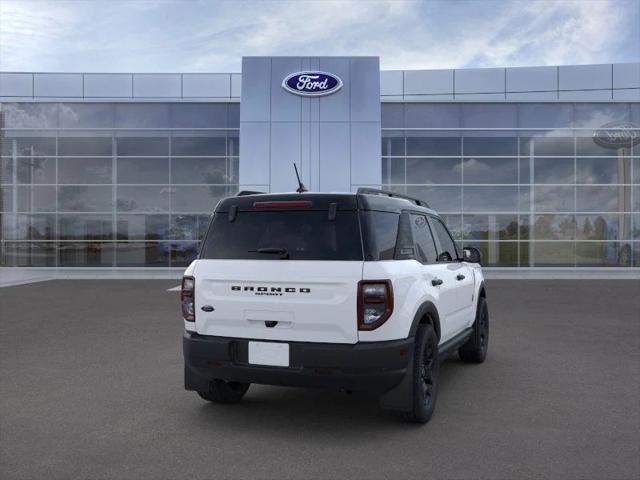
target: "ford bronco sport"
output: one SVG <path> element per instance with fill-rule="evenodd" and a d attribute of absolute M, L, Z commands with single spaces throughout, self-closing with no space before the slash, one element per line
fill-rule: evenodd
<path fill-rule="evenodd" d="M 439 362 L 456 350 L 463 362 L 482 363 L 487 353 L 489 326 L 485 289 L 478 250 L 467 247 L 461 252 L 438 214 L 420 200 L 380 190 L 361 189 L 355 194 L 304 193 L 266 194 L 246 191 L 218 202 L 197 259 L 186 269 L 182 282 L 181 299 L 185 330 L 183 341 L 186 389 L 195 391 L 205 400 L 222 403 L 238 403 L 252 383 L 293 386 L 328 387 L 348 391 L 362 391 L 379 396 L 382 408 L 400 411 L 408 420 L 423 423 L 431 418 L 437 398 Z"/>

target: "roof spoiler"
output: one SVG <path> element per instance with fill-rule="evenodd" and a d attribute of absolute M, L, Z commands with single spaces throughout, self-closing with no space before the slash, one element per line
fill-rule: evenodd
<path fill-rule="evenodd" d="M 244 196 L 261 194 L 265 194 L 267 192 L 253 191 L 248 190 L 244 190 L 237 193 L 236 196 Z"/>
<path fill-rule="evenodd" d="M 356 194 L 361 194 L 378 195 L 407 200 L 421 207 L 430 208 L 428 204 L 423 201 L 413 197 L 397 193 L 383 190 L 363 187 L 359 187 Z"/>

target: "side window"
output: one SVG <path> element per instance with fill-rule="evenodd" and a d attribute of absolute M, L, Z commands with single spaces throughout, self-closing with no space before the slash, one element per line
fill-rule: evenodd
<path fill-rule="evenodd" d="M 365 246 L 366 260 L 392 260 L 394 256 L 398 231 L 399 214 L 390 212 L 372 211 L 366 211 L 361 213 L 361 217 L 364 227 L 364 242 Z"/>
<path fill-rule="evenodd" d="M 423 263 L 432 263 L 436 261 L 436 248 L 425 216 L 416 214 L 410 214 L 412 235 L 416 250 L 416 259 Z"/>
<path fill-rule="evenodd" d="M 457 260 L 458 256 L 454 240 L 452 238 L 443 223 L 438 219 L 430 217 L 429 222 L 432 228 L 438 244 L 438 261 L 444 262 Z"/>

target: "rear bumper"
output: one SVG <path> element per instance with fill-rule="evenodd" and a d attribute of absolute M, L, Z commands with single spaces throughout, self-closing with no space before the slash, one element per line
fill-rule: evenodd
<path fill-rule="evenodd" d="M 213 379 L 261 384 L 291 386 L 320 387 L 366 392 L 376 394 L 384 393 L 399 384 L 405 375 L 409 361 L 413 354 L 413 338 L 392 341 L 359 343 L 353 345 L 298 342 L 290 342 L 290 367 L 276 367 L 252 365 L 248 363 L 248 339 L 208 336 L 185 332 L 183 339 L 183 349 L 185 364 L 185 386 L 186 390 L 207 391 Z"/>

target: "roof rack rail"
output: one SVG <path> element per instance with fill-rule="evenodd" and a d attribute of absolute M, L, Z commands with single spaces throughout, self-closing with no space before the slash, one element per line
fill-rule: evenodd
<path fill-rule="evenodd" d="M 242 190 L 235 195 L 238 196 L 245 196 L 252 195 L 263 194 L 266 192 L 254 191 L 246 190 Z"/>
<path fill-rule="evenodd" d="M 364 194 L 379 195 L 403 199 L 410 201 L 421 207 L 430 208 L 428 204 L 423 201 L 413 197 L 397 193 L 378 189 L 363 187 L 359 187 L 356 194 Z"/>

